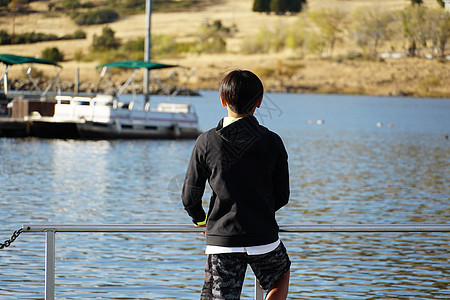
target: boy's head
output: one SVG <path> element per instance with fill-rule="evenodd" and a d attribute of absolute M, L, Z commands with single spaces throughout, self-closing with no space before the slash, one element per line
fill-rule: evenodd
<path fill-rule="evenodd" d="M 262 98 L 264 90 L 262 83 L 256 75 L 250 71 L 244 70 L 233 70 L 222 79 L 219 90 L 220 97 L 228 106 L 233 112 L 242 115 L 250 114 L 255 107 Z"/>

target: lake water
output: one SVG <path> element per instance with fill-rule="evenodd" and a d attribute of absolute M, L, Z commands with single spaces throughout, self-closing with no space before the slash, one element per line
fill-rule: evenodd
<path fill-rule="evenodd" d="M 279 224 L 310 224 L 337 223 L 341 224 L 450 223 L 450 140 L 444 137 L 450 134 L 450 99 L 425 99 L 325 95 L 267 94 L 257 117 L 261 123 L 275 131 L 283 138 L 289 155 L 291 190 L 290 204 L 278 213 Z M 191 224 L 181 205 L 179 197 L 183 177 L 194 141 L 90 141 L 0 138 L 0 240 L 4 241 L 23 224 Z M 289 299 L 450 299 L 450 233 L 282 233 L 281 238 L 285 243 L 292 261 L 290 293 Z M 56 299 L 198 299 L 203 280 L 204 256 L 204 236 L 198 233 L 56 233 Z M 23 233 L 10 247 L 0 251 L 0 299 L 44 299 L 44 233 Z M 217 91 L 203 91 L 202 96 L 189 98 L 196 108 L 203 130 L 213 127 L 226 112 L 219 105 Z M 253 299 L 253 274 L 248 270 L 242 299 Z M 156 102 L 162 99 L 155 96 L 151 100 Z"/>

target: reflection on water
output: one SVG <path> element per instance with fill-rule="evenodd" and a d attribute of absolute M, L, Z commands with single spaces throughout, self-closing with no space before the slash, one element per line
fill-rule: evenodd
<path fill-rule="evenodd" d="M 450 142 L 443 137 L 450 129 L 449 100 L 430 100 L 304 95 L 269 95 L 278 110 L 261 115 L 265 125 L 277 131 L 285 142 L 289 156 L 291 183 L 291 199 L 289 205 L 278 213 L 278 218 L 281 224 L 354 223 L 448 223 L 450 219 Z M 24 223 L 132 224 L 143 223 L 174 224 L 191 222 L 181 206 L 179 195 L 185 170 L 194 141 L 80 141 L 21 139 L 0 139 L 0 210 L 2 215 L 0 239 L 4 240 Z M 449 233 L 283 233 L 282 237 L 293 261 L 289 299 L 450 299 Z M 56 298 L 68 299 L 198 299 L 203 278 L 204 258 L 204 238 L 201 234 L 111 233 L 56 233 Z M 12 246 L 0 252 L 0 299 L 42 299 L 44 288 L 44 235 L 40 233 L 23 233 Z M 207 98 L 192 99 L 205 130 L 215 125 L 224 112 L 217 105 L 216 93 L 210 92 Z M 243 296 L 248 299 L 253 296 L 253 277 L 249 270 Z M 393 127 L 377 127 L 376 122 L 395 122 Z M 324 125 L 308 124 L 308 120 L 325 120 Z"/>
<path fill-rule="evenodd" d="M 362 222 L 421 222 L 426 223 L 432 218 L 433 222 L 449 222 L 449 191 L 450 153 L 448 143 L 444 142 L 441 146 L 419 145 L 410 145 L 408 141 L 402 141 L 400 136 L 396 136 L 388 143 L 379 137 L 353 139 L 350 135 L 317 140 L 289 140 L 292 149 L 290 153 L 291 163 L 291 187 L 294 198 L 299 198 L 296 207 L 308 216 L 308 221 L 339 222 L 352 222 L 351 215 L 359 219 L 362 215 L 366 217 Z M 430 140 L 427 136 L 423 135 L 415 138 Z M 343 221 L 340 215 L 346 212 L 346 217 Z M 324 220 L 316 218 L 323 215 Z M 439 145 L 439 140 L 433 142 Z"/>
<path fill-rule="evenodd" d="M 449 294 L 447 287 L 449 283 L 448 245 L 436 240 L 447 239 L 442 234 L 384 234 L 338 234 L 302 235 L 302 241 L 294 244 L 303 251 L 292 255 L 298 263 L 299 268 L 293 268 L 294 277 L 300 280 L 292 283 L 302 292 L 300 297 L 292 299 L 318 299 L 322 298 L 355 299 L 401 299 L 446 298 Z"/>

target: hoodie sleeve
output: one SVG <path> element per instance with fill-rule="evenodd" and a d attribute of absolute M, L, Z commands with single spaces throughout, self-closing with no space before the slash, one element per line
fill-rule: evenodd
<path fill-rule="evenodd" d="M 287 204 L 290 196 L 289 179 L 288 160 L 288 156 L 281 138 L 278 137 L 279 141 L 281 145 L 280 149 L 280 153 L 278 157 L 275 169 L 273 183 L 274 183 L 275 201 L 275 210 L 278 210 Z"/>
<path fill-rule="evenodd" d="M 209 176 L 209 169 L 206 164 L 206 135 L 202 134 L 197 140 L 192 152 L 186 173 L 186 174 L 182 191 L 182 201 L 185 209 L 191 217 L 193 222 L 196 224 L 205 221 L 206 215 L 202 205 L 202 199 L 205 188 L 205 184 Z"/>

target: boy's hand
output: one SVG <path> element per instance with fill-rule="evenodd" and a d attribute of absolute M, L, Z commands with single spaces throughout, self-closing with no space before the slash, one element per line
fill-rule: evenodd
<path fill-rule="evenodd" d="M 206 224 L 198 225 L 199 224 L 194 224 L 195 227 L 206 227 Z M 202 231 L 202 234 L 205 235 L 205 231 Z"/>
<path fill-rule="evenodd" d="M 195 223 L 194 224 L 195 227 L 206 227 L 207 219 L 207 214 L 205 214 L 205 218 L 204 221 L 199 222 Z M 203 231 L 202 234 L 205 235 L 205 231 Z"/>

